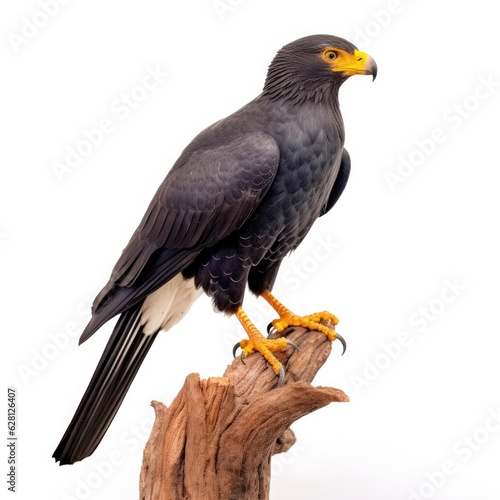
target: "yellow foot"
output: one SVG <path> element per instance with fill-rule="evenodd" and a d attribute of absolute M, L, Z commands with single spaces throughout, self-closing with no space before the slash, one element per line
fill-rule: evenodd
<path fill-rule="evenodd" d="M 325 311 L 304 316 L 299 316 L 293 313 L 289 310 L 274 297 L 268 289 L 262 293 L 262 297 L 273 307 L 280 317 L 272 321 L 272 325 L 277 332 L 280 333 L 290 326 L 300 326 L 312 330 L 318 331 L 324 334 L 332 341 L 339 339 L 343 346 L 343 354 L 346 348 L 346 343 L 342 336 L 335 331 L 335 327 L 338 323 L 338 318 L 327 311 Z"/>
<path fill-rule="evenodd" d="M 277 376 L 279 374 L 279 385 L 284 377 L 284 370 L 281 364 L 273 354 L 273 352 L 281 351 L 285 350 L 288 344 L 285 338 L 272 339 L 268 339 L 264 337 L 251 321 L 241 307 L 235 313 L 250 338 L 241 341 L 236 347 L 242 348 L 242 359 L 255 351 L 259 352 L 268 362 L 272 367 Z"/>

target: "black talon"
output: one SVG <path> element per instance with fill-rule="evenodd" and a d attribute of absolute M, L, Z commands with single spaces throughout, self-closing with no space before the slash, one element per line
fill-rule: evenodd
<path fill-rule="evenodd" d="M 290 340 L 287 339 L 287 345 L 291 345 L 295 350 L 299 350 L 299 348 L 295 343 Z"/>
<path fill-rule="evenodd" d="M 338 339 L 341 343 L 343 347 L 343 351 L 341 355 L 343 355 L 345 353 L 346 349 L 346 342 L 344 338 L 339 333 L 335 332 L 336 334 L 336 339 Z"/>
<path fill-rule="evenodd" d="M 238 342 L 233 348 L 232 352 L 233 354 L 233 358 L 236 358 L 236 353 L 238 349 L 239 347 L 240 349 L 240 342 Z"/>
<path fill-rule="evenodd" d="M 236 351 L 241 347 L 239 341 L 233 348 L 233 357 L 236 358 Z M 240 355 L 240 359 L 243 364 L 245 365 L 244 359 L 245 358 L 243 350 Z"/>
<path fill-rule="evenodd" d="M 240 356 L 240 359 L 243 365 L 247 365 L 246 364 L 244 360 L 245 356 L 243 350 Z"/>
<path fill-rule="evenodd" d="M 276 332 L 273 325 L 271 321 L 267 326 L 266 330 L 267 330 L 268 335 L 274 335 L 274 333 Z M 271 333 L 272 330 L 275 330 L 275 331 Z"/>
<path fill-rule="evenodd" d="M 280 369 L 278 380 L 277 387 L 281 387 L 284 381 L 285 375 L 285 370 L 283 366 L 281 366 Z"/>

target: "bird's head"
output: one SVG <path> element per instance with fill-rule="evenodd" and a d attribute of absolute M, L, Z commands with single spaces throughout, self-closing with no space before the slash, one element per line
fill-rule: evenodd
<path fill-rule="evenodd" d="M 342 83 L 349 77 L 356 74 L 371 75 L 375 79 L 377 72 L 377 66 L 374 60 L 367 54 L 358 50 L 353 44 L 342 38 L 330 35 L 313 35 L 299 39 L 284 46 L 277 54 L 270 65 L 264 89 L 264 93 L 275 99 L 284 98 L 300 102 L 312 98 L 317 100 L 332 91 L 336 92 Z"/>

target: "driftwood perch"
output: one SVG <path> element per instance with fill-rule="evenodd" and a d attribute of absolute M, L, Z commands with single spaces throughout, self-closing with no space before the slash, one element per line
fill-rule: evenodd
<path fill-rule="evenodd" d="M 289 450 L 296 438 L 289 427 L 297 419 L 334 401 L 348 401 L 348 397 L 339 389 L 311 386 L 312 380 L 331 352 L 331 343 L 322 333 L 308 331 L 303 328 L 294 328 L 287 337 L 299 348 L 288 347 L 286 351 L 277 355 L 287 371 L 283 385 L 277 389 L 277 378 L 261 355 L 256 352 L 245 359 L 245 366 L 237 357 L 222 376 L 200 381 L 199 374 L 189 374 L 182 389 L 169 407 L 159 402 L 151 402 L 157 416 L 145 449 L 140 480 L 140 500 L 264 500 L 269 498 L 271 455 Z"/>

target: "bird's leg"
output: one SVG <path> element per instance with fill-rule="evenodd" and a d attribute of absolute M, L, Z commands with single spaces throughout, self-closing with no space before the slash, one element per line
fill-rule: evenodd
<path fill-rule="evenodd" d="M 327 311 L 320 312 L 304 316 L 299 316 L 295 314 L 288 309 L 280 302 L 276 298 L 269 290 L 265 290 L 261 295 L 279 315 L 279 318 L 272 321 L 272 325 L 277 332 L 281 332 L 290 326 L 300 326 L 312 330 L 319 331 L 327 336 L 332 341 L 338 338 L 341 342 L 345 351 L 346 345 L 344 340 L 339 334 L 335 332 L 335 327 L 339 321 L 337 317 L 331 313 Z M 321 322 L 327 322 L 327 326 Z"/>
<path fill-rule="evenodd" d="M 244 328 L 248 335 L 249 339 L 245 339 L 240 342 L 239 346 L 242 350 L 242 356 L 245 357 L 255 351 L 259 351 L 272 367 L 275 373 L 280 376 L 280 381 L 284 374 L 283 366 L 273 354 L 273 351 L 281 351 L 287 348 L 287 342 L 285 338 L 271 339 L 265 338 L 251 321 L 241 307 L 239 307 L 235 314 Z"/>

